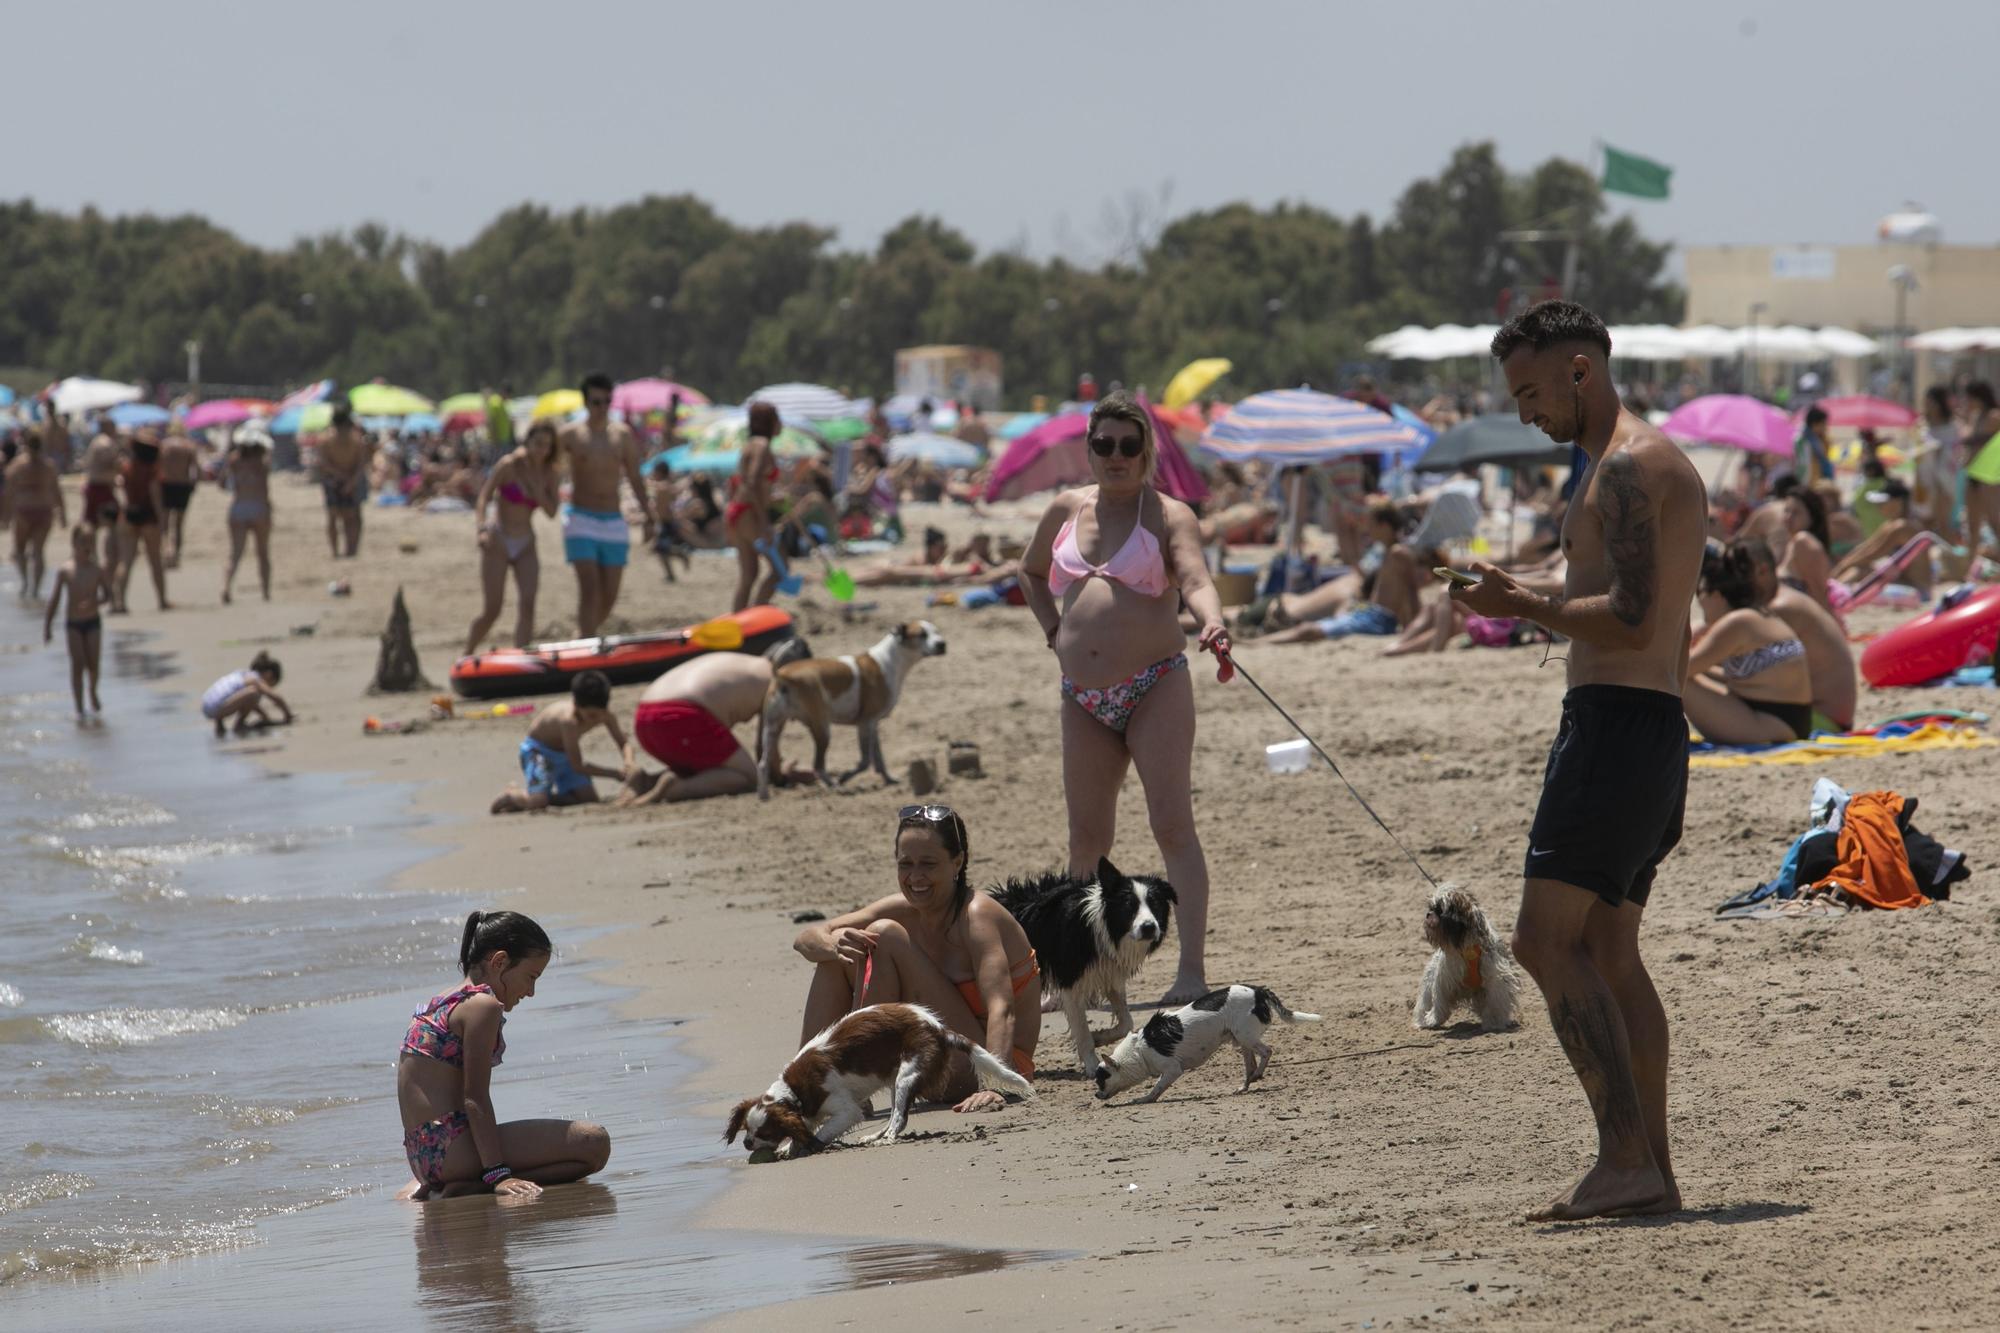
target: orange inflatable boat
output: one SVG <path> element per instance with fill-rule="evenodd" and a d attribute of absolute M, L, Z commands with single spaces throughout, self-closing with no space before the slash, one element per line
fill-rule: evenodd
<path fill-rule="evenodd" d="M 603 671 L 614 685 L 650 681 L 681 662 L 713 650 L 713 627 L 734 624 L 741 631 L 741 652 L 759 653 L 796 633 L 790 614 L 765 604 L 687 629 L 539 644 L 519 649 L 503 649 L 460 658 L 449 675 L 456 694 L 473 699 L 566 691 L 575 675 L 591 670 Z"/>

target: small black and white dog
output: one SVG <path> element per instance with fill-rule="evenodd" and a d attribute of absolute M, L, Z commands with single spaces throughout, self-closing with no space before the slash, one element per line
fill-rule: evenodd
<path fill-rule="evenodd" d="M 1156 1013 L 1141 1032 L 1129 1035 L 1112 1050 L 1095 1073 L 1097 1099 L 1105 1100 L 1149 1077 L 1157 1077 L 1155 1087 L 1133 1104 L 1153 1103 L 1183 1073 L 1204 1064 L 1226 1040 L 1235 1043 L 1244 1059 L 1244 1091 L 1263 1076 L 1272 1052 L 1262 1039 L 1274 1017 L 1289 1023 L 1321 1021 L 1318 1014 L 1292 1011 L 1267 987 L 1237 984 L 1208 993 L 1173 1013 Z"/>
<path fill-rule="evenodd" d="M 1062 1008 L 1085 1075 L 1094 1079 L 1098 1066 L 1095 1044 L 1119 1041 L 1134 1028 L 1125 992 L 1138 971 L 1166 937 L 1177 898 L 1174 889 L 1162 877 L 1122 875 L 1106 858 L 1101 858 L 1093 881 L 1051 871 L 1030 879 L 1012 879 L 990 891 L 1023 927 L 1038 958 L 1044 993 Z M 1087 1005 L 1108 1002 L 1117 1018 L 1116 1027 L 1093 1038 L 1088 1025 Z"/>

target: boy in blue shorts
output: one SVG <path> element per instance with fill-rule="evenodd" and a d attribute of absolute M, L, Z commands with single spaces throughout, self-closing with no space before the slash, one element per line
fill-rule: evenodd
<path fill-rule="evenodd" d="M 585 671 L 573 679 L 570 698 L 547 705 L 538 712 L 518 751 L 526 788 L 510 788 L 496 797 L 490 808 L 493 815 L 596 802 L 599 798 L 591 778 L 602 777 L 623 782 L 637 770 L 635 751 L 610 709 L 610 683 L 601 671 Z M 581 753 L 581 738 L 601 725 L 621 751 L 623 768 L 615 769 L 587 762 Z"/>

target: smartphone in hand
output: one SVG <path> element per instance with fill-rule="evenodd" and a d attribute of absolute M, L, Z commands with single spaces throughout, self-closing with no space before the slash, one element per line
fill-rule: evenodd
<path fill-rule="evenodd" d="M 1476 587 L 1481 583 L 1480 579 L 1445 566 L 1437 566 L 1431 570 L 1434 577 L 1458 587 Z"/>

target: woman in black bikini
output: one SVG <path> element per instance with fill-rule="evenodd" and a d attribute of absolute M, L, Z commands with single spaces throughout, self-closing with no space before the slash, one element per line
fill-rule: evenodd
<path fill-rule="evenodd" d="M 559 505 L 559 437 L 552 419 L 536 420 L 519 446 L 494 465 L 477 497 L 475 515 L 484 597 L 483 608 L 470 626 L 464 654 L 473 655 L 501 612 L 508 569 L 513 571 L 517 594 L 516 647 L 532 642 L 539 577 L 539 564 L 532 518 L 537 510 L 553 518 Z M 486 516 L 497 495 L 499 506 L 492 521 Z"/>
<path fill-rule="evenodd" d="M 1804 739 L 1812 733 L 1812 679 L 1803 644 L 1786 621 L 1755 601 L 1755 561 L 1744 543 L 1739 541 L 1705 555 L 1699 593 L 1707 623 L 1699 630 L 1692 648 L 1683 705 L 1688 719 L 1707 741 L 1720 745 L 1772 744 Z"/>
<path fill-rule="evenodd" d="M 159 472 L 160 446 L 149 432 L 133 437 L 129 456 L 121 463 L 120 476 L 124 500 L 118 534 L 119 558 L 115 578 L 116 602 L 113 610 L 122 613 L 127 610 L 127 590 L 139 547 L 143 545 L 160 610 L 172 609 L 166 597 L 162 518 L 165 509 Z"/>

